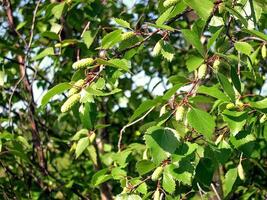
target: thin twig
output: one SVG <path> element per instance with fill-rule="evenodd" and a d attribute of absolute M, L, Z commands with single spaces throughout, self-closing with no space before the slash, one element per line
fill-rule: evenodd
<path fill-rule="evenodd" d="M 86 30 L 88 29 L 90 25 L 90 21 L 88 21 L 82 32 L 80 37 L 82 38 Z"/>
<path fill-rule="evenodd" d="M 9 99 L 9 103 L 10 111 L 11 113 L 11 108 L 12 98 L 14 94 L 14 93 L 18 86 L 25 77 L 26 73 L 27 66 L 27 62 L 28 56 L 32 42 L 34 31 L 36 16 L 41 0 L 39 0 L 36 5 L 33 15 L 32 24 L 30 32 L 30 37 L 28 45 L 26 47 L 26 53 L 24 59 L 21 60 L 23 60 L 23 64 L 24 68 L 22 71 L 21 77 L 20 78 L 16 83 L 14 87 L 13 91 Z M 14 26 L 14 25 L 15 24 L 11 25 Z M 19 63 L 21 63 L 20 61 Z M 13 17 L 12 18 L 13 20 Z M 32 99 L 31 100 L 32 102 Z M 11 121 L 11 118 L 10 119 Z"/>
<path fill-rule="evenodd" d="M 221 199 L 213 183 L 211 183 L 211 186 L 218 200 L 222 200 Z"/>
<path fill-rule="evenodd" d="M 118 145 L 118 150 L 120 153 L 121 149 L 121 145 L 123 133 L 125 130 L 127 128 L 131 126 L 144 119 L 155 107 L 154 105 L 153 107 L 146 112 L 142 117 L 136 120 L 131 123 L 124 126 L 120 131 Z"/>

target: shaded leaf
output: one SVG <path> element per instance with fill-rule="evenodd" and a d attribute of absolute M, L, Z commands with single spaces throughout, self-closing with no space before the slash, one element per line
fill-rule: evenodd
<path fill-rule="evenodd" d="M 203 47 L 200 41 L 200 39 L 198 35 L 198 34 L 191 30 L 187 29 L 182 29 L 181 31 L 184 37 L 187 41 L 188 42 L 193 45 L 202 56 L 204 56 L 205 52 Z"/>
<path fill-rule="evenodd" d="M 227 78 L 227 77 L 220 73 L 218 73 L 217 76 L 222 87 L 228 96 L 231 98 L 232 102 L 236 101 L 235 100 L 235 93 L 233 88 L 232 85 Z"/>

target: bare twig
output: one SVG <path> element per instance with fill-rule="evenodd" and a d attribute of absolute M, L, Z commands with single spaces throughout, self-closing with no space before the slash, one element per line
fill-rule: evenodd
<path fill-rule="evenodd" d="M 221 198 L 218 193 L 213 183 L 211 183 L 211 186 L 218 200 L 221 200 Z"/>
<path fill-rule="evenodd" d="M 120 131 L 118 145 L 118 150 L 120 153 L 121 149 L 121 145 L 123 133 L 125 130 L 127 128 L 131 126 L 144 119 L 155 107 L 154 105 L 153 107 L 146 112 L 142 117 L 136 120 L 131 123 L 124 126 Z"/>

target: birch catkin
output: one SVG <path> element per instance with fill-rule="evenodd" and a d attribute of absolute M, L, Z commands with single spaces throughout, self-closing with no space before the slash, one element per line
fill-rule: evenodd
<path fill-rule="evenodd" d="M 79 101 L 81 96 L 79 95 L 81 94 L 75 94 L 73 95 L 66 100 L 64 104 L 63 104 L 61 108 L 61 112 L 66 112 L 70 110 L 74 104 L 75 104 Z"/>

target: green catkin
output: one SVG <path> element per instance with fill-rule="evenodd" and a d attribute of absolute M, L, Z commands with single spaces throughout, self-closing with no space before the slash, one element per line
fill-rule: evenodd
<path fill-rule="evenodd" d="M 265 59 L 267 55 L 267 51 L 266 53 L 267 49 L 266 51 L 266 45 L 264 44 L 261 49 L 262 58 Z"/>
<path fill-rule="evenodd" d="M 153 196 L 153 200 L 160 200 L 160 192 L 158 188 L 154 193 Z"/>
<path fill-rule="evenodd" d="M 86 82 L 82 79 L 78 80 L 77 82 L 75 82 L 73 87 L 69 90 L 68 95 L 69 97 L 72 96 L 72 95 L 77 93 L 84 84 Z"/>
<path fill-rule="evenodd" d="M 206 64 L 202 64 L 199 68 L 198 71 L 198 75 L 197 75 L 199 79 L 200 79 L 204 78 L 206 73 L 207 67 L 207 65 Z"/>
<path fill-rule="evenodd" d="M 152 182 L 153 181 L 157 181 L 160 177 L 163 171 L 163 167 L 161 166 L 160 166 L 156 168 L 151 177 Z"/>
<path fill-rule="evenodd" d="M 66 112 L 70 110 L 74 104 L 75 104 L 79 101 L 81 96 L 79 95 L 81 94 L 75 94 L 73 95 L 67 99 L 61 107 L 61 111 L 62 113 Z"/>
<path fill-rule="evenodd" d="M 244 170 L 241 163 L 239 163 L 237 169 L 239 178 L 242 180 L 246 179 L 245 178 Z"/>
<path fill-rule="evenodd" d="M 161 45 L 162 41 L 163 40 L 159 40 L 154 47 L 152 52 L 152 56 L 157 56 L 160 52 L 162 48 L 162 43 Z"/>
<path fill-rule="evenodd" d="M 135 34 L 134 32 L 126 32 L 121 35 L 122 36 L 122 40 L 125 40 L 130 38 L 136 35 Z"/>
<path fill-rule="evenodd" d="M 82 60 L 77 61 L 72 65 L 73 69 L 77 70 L 78 69 L 84 68 L 93 64 L 94 60 L 95 59 L 90 58 L 86 58 L 84 59 L 80 59 Z"/>
<path fill-rule="evenodd" d="M 175 113 L 175 117 L 176 121 L 181 121 L 183 119 L 184 113 L 185 110 L 183 106 L 178 106 L 176 109 Z"/>
<path fill-rule="evenodd" d="M 181 0 L 165 0 L 163 4 L 164 7 L 168 7 L 173 5 L 179 2 Z"/>

